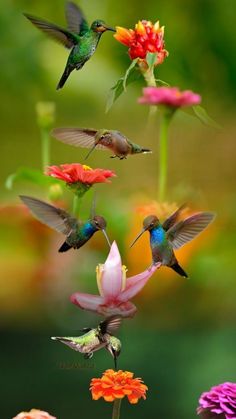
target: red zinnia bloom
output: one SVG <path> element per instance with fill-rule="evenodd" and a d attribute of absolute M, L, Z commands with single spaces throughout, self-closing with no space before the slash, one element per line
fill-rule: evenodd
<path fill-rule="evenodd" d="M 147 87 L 143 89 L 143 96 L 139 99 L 139 103 L 143 104 L 152 105 L 165 105 L 169 107 L 176 108 L 180 107 L 198 105 L 201 101 L 201 96 L 189 90 L 183 91 L 182 92 L 176 87 Z"/>
<path fill-rule="evenodd" d="M 45 174 L 61 180 L 65 182 L 70 187 L 71 187 L 76 194 L 81 197 L 93 184 L 98 183 L 108 183 L 110 177 L 116 176 L 114 172 L 110 170 L 98 169 L 93 169 L 86 165 L 82 165 L 78 163 L 72 164 L 65 164 L 58 166 L 50 166 Z"/>
<path fill-rule="evenodd" d="M 157 53 L 157 58 L 156 65 L 161 64 L 164 60 L 168 53 L 164 48 L 164 27 L 159 25 L 159 20 L 154 24 L 150 21 L 142 20 L 135 25 L 135 29 L 128 29 L 121 27 L 116 27 L 116 33 L 114 36 L 116 40 L 125 45 L 129 47 L 129 55 L 132 60 L 138 58 L 144 61 L 148 52 Z"/>
<path fill-rule="evenodd" d="M 102 378 L 94 378 L 91 380 L 90 391 L 91 391 L 93 400 L 99 400 L 102 396 L 106 402 L 112 402 L 116 399 L 121 399 L 126 396 L 131 404 L 137 404 L 140 398 L 146 399 L 146 392 L 148 388 L 142 381 L 140 378 L 133 378 L 133 373 L 126 371 L 118 370 L 120 371 L 115 371 L 111 369 L 107 369 L 103 374 Z"/>

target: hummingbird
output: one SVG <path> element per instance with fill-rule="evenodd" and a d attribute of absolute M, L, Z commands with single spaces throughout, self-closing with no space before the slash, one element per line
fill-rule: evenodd
<path fill-rule="evenodd" d="M 145 218 L 143 222 L 143 228 L 131 245 L 132 246 L 144 232 L 149 231 L 150 235 L 150 243 L 152 254 L 152 266 L 160 263 L 171 268 L 180 275 L 187 278 L 188 276 L 179 264 L 175 255 L 174 251 L 180 248 L 193 239 L 205 229 L 215 218 L 215 214 L 210 212 L 199 212 L 180 221 L 177 221 L 181 211 L 186 207 L 183 205 L 161 224 L 156 215 L 151 215 Z"/>
<path fill-rule="evenodd" d="M 144 153 L 142 154 L 151 153 L 153 152 L 150 149 L 144 148 L 132 142 L 124 135 L 118 131 L 114 130 L 103 129 L 97 130 L 93 129 L 77 128 L 57 128 L 52 130 L 52 136 L 58 140 L 64 143 L 72 145 L 78 147 L 90 148 L 90 151 L 85 158 L 86 160 L 95 149 L 104 150 L 110 150 L 114 154 L 110 157 L 113 158 L 117 157 L 121 160 L 126 159 L 128 155 Z"/>
<path fill-rule="evenodd" d="M 96 328 L 84 328 L 82 331 L 85 333 L 81 336 L 75 337 L 52 337 L 51 340 L 57 340 L 61 342 L 70 347 L 70 348 L 83 354 L 85 359 L 91 359 L 94 352 L 104 348 L 108 350 L 112 356 L 114 360 L 115 365 L 115 369 L 117 369 L 117 359 L 120 354 L 121 350 L 121 344 L 120 340 L 113 335 L 117 330 L 120 326 L 121 322 L 121 317 L 117 315 L 113 315 L 101 322 L 99 324 Z"/>
<path fill-rule="evenodd" d="M 95 20 L 90 27 L 86 20 L 82 11 L 74 2 L 67 2 L 65 11 L 67 23 L 67 29 L 64 29 L 54 24 L 33 16 L 24 12 L 24 16 L 39 29 L 45 33 L 55 41 L 63 45 L 71 51 L 69 55 L 65 69 L 61 78 L 57 86 L 57 90 L 63 87 L 71 72 L 75 69 L 79 71 L 95 52 L 102 34 L 107 31 L 111 31 L 115 32 L 115 29 L 111 28 L 102 20 Z"/>
<path fill-rule="evenodd" d="M 59 249 L 60 253 L 70 250 L 71 248 L 78 249 L 84 245 L 97 231 L 101 230 L 110 246 L 110 242 L 106 232 L 106 220 L 101 216 L 97 215 L 91 216 L 92 217 L 84 222 L 74 217 L 62 209 L 32 197 L 26 196 L 21 196 L 19 197 L 37 219 L 54 230 L 65 235 L 66 239 Z"/>

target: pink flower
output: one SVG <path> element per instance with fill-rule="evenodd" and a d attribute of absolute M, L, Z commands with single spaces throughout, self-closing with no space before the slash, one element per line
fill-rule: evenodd
<path fill-rule="evenodd" d="M 94 295 L 75 292 L 71 297 L 71 302 L 79 306 L 80 308 L 95 312 L 102 315 L 107 316 L 114 314 L 118 314 L 124 317 L 133 317 L 137 310 L 135 305 L 129 301 L 132 298 L 139 293 L 149 279 L 160 265 L 153 266 L 140 274 L 127 278 L 126 275 L 127 270 L 125 266 L 122 265 L 120 254 L 116 242 L 113 242 L 106 262 L 97 266 L 97 283 L 100 295 Z"/>
<path fill-rule="evenodd" d="M 40 410 L 34 409 L 33 409 L 29 412 L 22 412 L 20 413 L 12 419 L 55 419 L 57 418 L 52 416 L 46 412 Z"/>
<path fill-rule="evenodd" d="M 176 87 L 147 87 L 143 89 L 143 96 L 137 101 L 142 104 L 155 105 L 165 105 L 172 108 L 176 108 L 180 107 L 198 105 L 201 101 L 201 96 L 188 90 L 182 92 Z"/>
<path fill-rule="evenodd" d="M 199 406 L 196 412 L 203 418 L 208 419 L 236 419 L 236 383 L 227 382 L 211 388 L 209 392 L 204 392 L 201 396 L 199 400 Z"/>

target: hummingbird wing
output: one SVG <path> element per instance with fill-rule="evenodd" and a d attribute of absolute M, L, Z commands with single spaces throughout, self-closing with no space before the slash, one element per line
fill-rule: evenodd
<path fill-rule="evenodd" d="M 57 128 L 52 130 L 51 135 L 58 140 L 66 144 L 67 144 L 78 147 L 87 148 L 91 148 L 94 146 L 95 140 L 95 136 L 97 132 L 96 130 L 91 129 L 69 128 Z M 97 144 L 95 149 L 102 150 L 106 150 L 107 148 L 101 144 Z"/>
<path fill-rule="evenodd" d="M 67 22 L 69 31 L 81 35 L 79 36 L 83 36 L 89 29 L 89 26 L 87 22 L 81 9 L 74 3 L 70 1 L 66 3 L 66 10 L 65 8 L 66 18 Z"/>
<path fill-rule="evenodd" d="M 182 211 L 186 208 L 186 204 L 184 204 L 180 207 L 173 213 L 163 222 L 162 226 L 165 231 L 167 231 L 176 223 L 179 216 Z"/>
<path fill-rule="evenodd" d="M 81 342 L 80 338 L 72 337 L 51 337 L 52 340 L 56 340 L 61 342 L 68 346 L 72 349 L 76 351 L 82 352 L 81 351 Z"/>
<path fill-rule="evenodd" d="M 71 49 L 74 45 L 78 44 L 78 36 L 77 36 L 70 32 L 54 24 L 33 16 L 26 13 L 24 13 L 24 16 L 34 24 L 37 28 L 45 33 L 55 41 L 65 46 L 66 48 Z"/>
<path fill-rule="evenodd" d="M 65 211 L 59 208 L 53 206 L 40 200 L 31 197 L 25 196 L 20 196 L 20 198 L 29 209 L 36 218 L 44 224 L 64 235 L 68 236 L 73 228 L 78 224 L 78 220 L 72 217 Z"/>
<path fill-rule="evenodd" d="M 100 321 L 99 328 L 102 335 L 103 335 L 107 333 L 112 335 L 117 331 L 121 324 L 121 320 L 122 320 L 121 316 L 117 315 L 115 315 L 108 317 L 105 321 L 101 322 Z"/>
<path fill-rule="evenodd" d="M 194 238 L 199 234 L 213 221 L 215 217 L 215 213 L 205 212 L 201 212 L 189 217 L 184 220 L 179 222 L 170 228 L 167 232 L 167 239 L 171 242 L 173 249 L 178 249 Z"/>

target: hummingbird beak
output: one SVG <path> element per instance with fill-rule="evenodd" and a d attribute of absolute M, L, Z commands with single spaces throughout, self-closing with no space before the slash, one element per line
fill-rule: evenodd
<path fill-rule="evenodd" d="M 114 361 L 115 371 L 117 371 L 117 358 L 115 354 L 112 356 L 114 357 Z"/>
<path fill-rule="evenodd" d="M 116 30 L 114 28 L 104 25 L 104 28 L 109 31 L 116 32 Z"/>
<path fill-rule="evenodd" d="M 134 240 L 130 246 L 130 248 L 133 247 L 133 246 L 142 235 L 146 230 L 147 229 L 142 229 L 142 230 Z"/>
<path fill-rule="evenodd" d="M 111 246 L 111 244 L 106 231 L 105 229 L 102 229 L 102 231 L 106 239 L 109 246 L 110 248 Z"/>
<path fill-rule="evenodd" d="M 84 160 L 87 160 L 88 158 L 94 150 L 97 144 L 95 143 L 91 149 L 89 151 Z"/>

